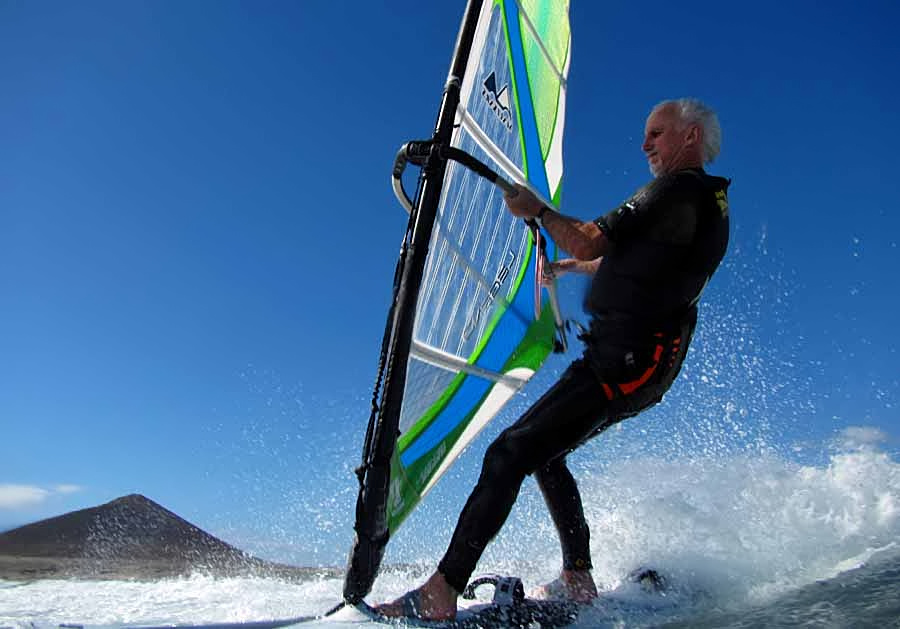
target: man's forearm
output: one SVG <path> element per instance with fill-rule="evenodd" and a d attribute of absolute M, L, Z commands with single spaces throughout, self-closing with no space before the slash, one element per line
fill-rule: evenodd
<path fill-rule="evenodd" d="M 599 228 L 592 222 L 584 222 L 576 218 L 565 216 L 547 207 L 540 221 L 559 247 L 580 261 L 593 261 L 605 253 L 606 240 Z"/>

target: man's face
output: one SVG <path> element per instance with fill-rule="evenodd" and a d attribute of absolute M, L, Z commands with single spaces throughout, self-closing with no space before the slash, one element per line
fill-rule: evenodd
<path fill-rule="evenodd" d="M 645 128 L 645 134 L 642 149 L 647 156 L 649 167 L 654 176 L 660 176 L 682 168 L 690 135 L 693 127 L 684 127 L 675 105 L 665 106 L 654 112 L 648 117 Z"/>

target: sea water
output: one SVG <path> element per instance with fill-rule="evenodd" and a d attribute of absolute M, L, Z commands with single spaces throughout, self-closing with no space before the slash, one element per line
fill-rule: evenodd
<path fill-rule="evenodd" d="M 706 626 L 740 627 L 749 626 L 900 626 L 900 463 L 870 439 L 863 439 L 834 450 L 819 464 L 803 464 L 772 454 L 678 457 L 630 457 L 591 471 L 578 470 L 591 530 L 595 579 L 606 594 L 580 617 L 577 627 Z M 147 582 L 42 580 L 31 582 L 0 582 L 0 627 L 56 626 L 62 623 L 114 626 L 250 621 L 321 614 L 340 601 L 341 579 L 320 577 L 296 584 L 272 579 L 220 579 L 197 575 L 187 578 Z M 535 490 L 524 493 L 507 526 L 482 559 L 479 570 L 518 574 L 529 585 L 555 577 L 559 564 L 558 543 Z M 402 593 L 426 577 L 431 564 L 384 568 L 368 600 L 382 601 Z M 628 581 L 628 573 L 641 566 L 652 567 L 666 577 L 667 590 L 652 593 Z M 359 626 L 351 620 L 318 620 L 313 626 Z"/>

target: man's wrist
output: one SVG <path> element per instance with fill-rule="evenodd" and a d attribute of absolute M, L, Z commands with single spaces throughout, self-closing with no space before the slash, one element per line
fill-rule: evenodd
<path fill-rule="evenodd" d="M 543 221 L 546 214 L 550 209 L 546 205 L 542 205 L 538 211 L 535 216 L 538 220 Z"/>

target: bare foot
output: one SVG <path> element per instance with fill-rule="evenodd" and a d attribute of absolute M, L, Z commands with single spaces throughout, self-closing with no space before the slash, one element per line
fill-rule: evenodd
<path fill-rule="evenodd" d="M 562 570 L 561 577 L 566 584 L 569 590 L 572 600 L 581 603 L 590 603 L 598 597 L 598 591 L 595 583 L 592 577 L 590 570 Z"/>
<path fill-rule="evenodd" d="M 456 618 L 458 593 L 451 587 L 439 572 L 435 572 L 419 589 L 410 592 L 392 602 L 375 606 L 375 610 L 380 614 L 390 617 L 412 617 L 425 620 L 451 620 Z"/>
<path fill-rule="evenodd" d="M 560 599 L 570 600 L 581 604 L 589 604 L 598 597 L 598 592 L 591 574 L 589 570 L 567 570 L 563 569 L 559 578 L 547 584 L 538 587 L 529 592 L 529 597 L 547 600 Z"/>

